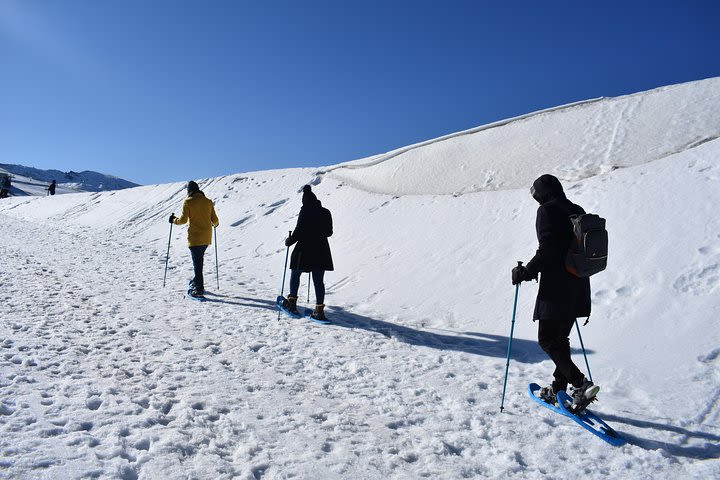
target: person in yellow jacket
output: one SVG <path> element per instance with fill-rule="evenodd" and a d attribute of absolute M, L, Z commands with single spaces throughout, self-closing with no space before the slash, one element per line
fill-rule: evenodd
<path fill-rule="evenodd" d="M 187 185 L 188 196 L 184 201 L 181 217 L 176 217 L 173 212 L 169 219 L 170 223 L 181 225 L 189 222 L 188 233 L 188 244 L 192 257 L 194 272 L 194 277 L 191 283 L 190 295 L 197 298 L 204 296 L 203 262 L 205 250 L 212 242 L 212 227 L 216 227 L 220 224 L 212 201 L 206 198 L 196 182 L 190 181 Z"/>

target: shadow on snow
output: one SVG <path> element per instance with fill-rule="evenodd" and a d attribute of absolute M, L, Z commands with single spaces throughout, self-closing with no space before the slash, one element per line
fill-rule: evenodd
<path fill-rule="evenodd" d="M 395 324 L 352 313 L 340 307 L 332 307 L 330 319 L 333 325 L 342 327 L 372 331 L 408 344 L 442 350 L 456 351 L 488 357 L 506 358 L 509 337 L 475 332 L 439 333 L 416 329 L 402 325 Z M 536 341 L 514 338 L 512 347 L 511 360 L 523 363 L 537 363 L 549 359 L 539 346 Z M 581 350 L 573 350 L 573 353 L 581 353 Z M 585 351 L 589 354 L 593 353 L 592 349 Z"/>
<path fill-rule="evenodd" d="M 251 297 L 240 297 L 242 296 L 235 297 L 206 291 L 206 302 L 221 303 L 231 305 L 270 310 L 270 311 L 277 312 L 277 308 L 274 301 L 259 299 Z"/>
<path fill-rule="evenodd" d="M 662 430 L 678 434 L 683 437 L 679 443 L 672 443 L 636 436 L 625 432 L 621 433 L 629 443 L 647 450 L 661 450 L 677 457 L 684 457 L 702 460 L 720 458 L 720 436 L 706 432 L 694 431 L 672 425 L 628 418 L 610 414 L 601 414 L 602 418 L 609 422 L 622 423 L 649 430 Z M 707 440 L 703 445 L 682 445 L 691 439 Z"/>
<path fill-rule="evenodd" d="M 340 307 L 330 308 L 332 325 L 346 328 L 366 330 L 412 345 L 443 350 L 455 351 L 488 357 L 505 358 L 507 354 L 508 337 L 477 332 L 437 333 L 413 328 L 384 321 L 353 313 Z M 652 430 L 664 430 L 682 435 L 686 441 L 692 438 L 707 440 L 705 445 L 691 446 L 676 444 L 640 437 L 624 432 L 623 436 L 632 444 L 647 450 L 662 450 L 674 456 L 702 459 L 720 458 L 720 436 L 705 432 L 695 432 L 671 425 L 633 419 L 610 414 L 601 414 L 604 420 Z M 511 359 L 523 363 L 537 363 L 549 359 L 535 341 L 514 338 Z M 274 301 L 247 297 L 233 297 L 226 295 L 209 293 L 208 301 L 268 310 L 276 312 L 277 308 Z M 578 349 L 572 349 L 575 355 L 583 353 Z M 593 354 L 593 350 L 586 349 L 587 354 Z"/>

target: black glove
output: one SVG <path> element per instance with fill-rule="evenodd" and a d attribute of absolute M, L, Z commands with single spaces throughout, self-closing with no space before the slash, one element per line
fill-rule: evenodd
<path fill-rule="evenodd" d="M 175 218 L 176 218 L 174 214 L 175 213 L 172 213 L 169 218 L 169 223 L 174 223 Z"/>
<path fill-rule="evenodd" d="M 512 285 L 516 285 L 524 281 L 528 281 L 534 278 L 530 273 L 525 266 L 520 265 L 513 268 L 512 271 Z"/>
<path fill-rule="evenodd" d="M 285 243 L 286 247 L 292 246 L 291 245 L 295 242 L 292 239 L 292 237 L 288 237 L 285 241 Z"/>

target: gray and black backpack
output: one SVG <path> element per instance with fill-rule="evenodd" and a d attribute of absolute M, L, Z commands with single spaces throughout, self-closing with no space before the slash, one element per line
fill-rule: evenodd
<path fill-rule="evenodd" d="M 565 268 L 571 274 L 582 278 L 591 276 L 605 269 L 607 265 L 608 241 L 608 234 L 605 226 L 606 220 L 594 214 L 582 214 L 580 215 L 570 215 L 570 221 L 573 232 L 573 239 L 565 259 Z"/>

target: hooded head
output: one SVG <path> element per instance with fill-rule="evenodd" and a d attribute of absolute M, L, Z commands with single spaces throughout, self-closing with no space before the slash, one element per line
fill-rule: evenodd
<path fill-rule="evenodd" d="M 187 192 L 188 196 L 190 196 L 195 193 L 200 191 L 199 187 L 197 183 L 193 181 L 189 181 L 187 185 Z"/>
<path fill-rule="evenodd" d="M 565 198 L 565 196 L 561 183 L 555 176 L 548 174 L 544 174 L 535 180 L 530 190 L 530 192 L 533 197 L 538 203 L 543 204 L 553 199 L 560 198 Z"/>
<path fill-rule="evenodd" d="M 310 184 L 303 187 L 302 204 L 309 206 L 318 203 L 317 196 L 312 192 Z"/>

